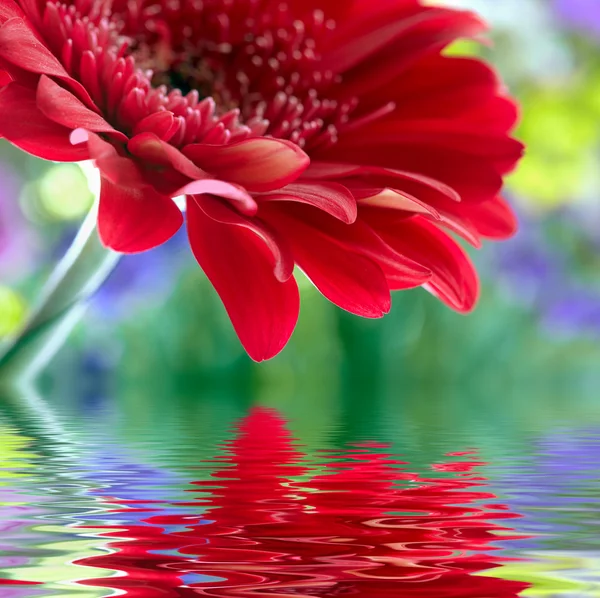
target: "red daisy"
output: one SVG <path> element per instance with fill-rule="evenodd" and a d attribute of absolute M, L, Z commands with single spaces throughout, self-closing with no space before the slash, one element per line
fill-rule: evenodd
<path fill-rule="evenodd" d="M 126 254 L 148 250 L 168 240 L 185 220 L 173 197 L 186 195 L 189 238 L 194 255 L 220 295 L 243 345 L 256 361 L 272 357 L 286 344 L 298 319 L 299 297 L 293 270 L 298 265 L 326 298 L 345 310 L 364 317 L 379 317 L 390 310 L 390 291 L 422 286 L 459 312 L 472 309 L 479 289 L 472 263 L 450 233 L 454 232 L 477 247 L 483 238 L 502 239 L 515 232 L 514 214 L 499 195 L 505 174 L 515 167 L 523 146 L 509 136 L 517 117 L 516 108 L 490 68 L 477 59 L 445 56 L 441 51 L 457 38 L 480 36 L 486 26 L 471 12 L 422 5 L 418 0 L 79 0 L 0 0 L 0 135 L 29 153 L 55 161 L 94 160 L 102 176 L 98 226 L 103 244 Z"/>

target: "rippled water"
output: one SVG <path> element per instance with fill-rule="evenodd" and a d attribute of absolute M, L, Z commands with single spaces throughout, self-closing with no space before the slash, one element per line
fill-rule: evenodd
<path fill-rule="evenodd" d="M 464 426 L 449 422 L 442 409 L 433 421 L 419 418 L 419 400 L 413 399 L 410 414 L 389 406 L 370 412 L 368 402 L 341 415 L 333 406 L 263 405 L 244 407 L 217 400 L 186 405 L 145 403 L 143 397 L 130 404 L 109 400 L 100 405 L 69 407 L 62 402 L 21 395 L 0 402 L 0 594 L 2 598 L 45 596 L 130 597 L 253 596 L 461 597 L 484 598 L 527 596 L 600 597 L 600 426 L 574 427 L 567 419 L 517 434 L 510 419 L 480 417 Z"/>

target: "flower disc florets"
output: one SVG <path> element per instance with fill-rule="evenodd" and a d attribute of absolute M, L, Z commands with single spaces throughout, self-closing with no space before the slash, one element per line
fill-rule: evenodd
<path fill-rule="evenodd" d="M 523 146 L 509 137 L 517 113 L 491 69 L 476 59 L 444 56 L 442 50 L 458 37 L 475 37 L 485 28 L 473 13 L 423 5 L 417 0 L 290 0 L 286 3 L 273 0 L 78 1 L 71 3 L 37 0 L 0 0 L 0 134 L 21 148 L 43 158 L 61 161 L 94 159 L 102 177 L 99 217 L 99 234 L 107 247 L 132 254 L 166 242 L 184 222 L 172 197 L 187 195 L 187 223 L 192 251 L 223 300 L 243 344 L 255 360 L 271 357 L 285 345 L 296 323 L 299 301 L 293 270 L 297 264 L 327 298 L 344 309 L 366 317 L 380 317 L 390 309 L 390 291 L 423 286 L 459 312 L 471 310 L 478 293 L 477 278 L 468 257 L 447 231 L 452 231 L 478 247 L 483 238 L 507 238 L 515 229 L 513 214 L 499 195 L 504 176 L 520 158 Z"/>

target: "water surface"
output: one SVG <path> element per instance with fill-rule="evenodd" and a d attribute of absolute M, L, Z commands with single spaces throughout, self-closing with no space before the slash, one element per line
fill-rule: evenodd
<path fill-rule="evenodd" d="M 165 401 L 109 398 L 92 404 L 31 395 L 5 399 L 0 410 L 0 595 L 4 598 L 37 596 L 98 598 L 119 595 L 143 598 L 203 596 L 350 596 L 363 597 L 412 596 L 488 598 L 526 596 L 600 596 L 600 460 L 600 431 L 586 405 L 572 408 L 569 415 L 537 426 L 509 401 L 490 410 L 462 405 L 473 417 L 461 417 L 460 402 L 438 403 L 433 395 L 426 410 L 421 396 L 408 397 L 398 403 L 352 404 L 266 400 L 237 402 L 220 398 Z"/>

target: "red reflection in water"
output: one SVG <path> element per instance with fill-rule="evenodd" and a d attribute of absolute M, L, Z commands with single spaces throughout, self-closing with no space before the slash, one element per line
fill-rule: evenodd
<path fill-rule="evenodd" d="M 220 469 L 207 481 L 193 482 L 196 499 L 186 504 L 190 515 L 156 514 L 103 535 L 117 539 L 109 544 L 114 553 L 77 560 L 77 564 L 116 571 L 122 576 L 79 582 L 86 585 L 114 588 L 138 598 L 209 596 L 221 597 L 268 596 L 281 598 L 348 596 L 370 598 L 430 596 L 437 598 L 515 598 L 528 584 L 472 575 L 499 565 L 490 555 L 501 531 L 503 539 L 510 539 L 512 530 L 493 521 L 516 517 L 501 505 L 481 504 L 497 497 L 481 489 L 487 481 L 474 472 L 480 464 L 462 453 L 462 461 L 433 466 L 453 477 L 427 479 L 403 470 L 404 464 L 383 453 L 386 446 L 371 444 L 332 454 L 317 470 L 302 463 L 304 455 L 295 448 L 284 421 L 272 410 L 256 409 L 240 423 L 236 439 L 229 444 Z M 132 507 L 132 501 L 112 501 Z"/>

